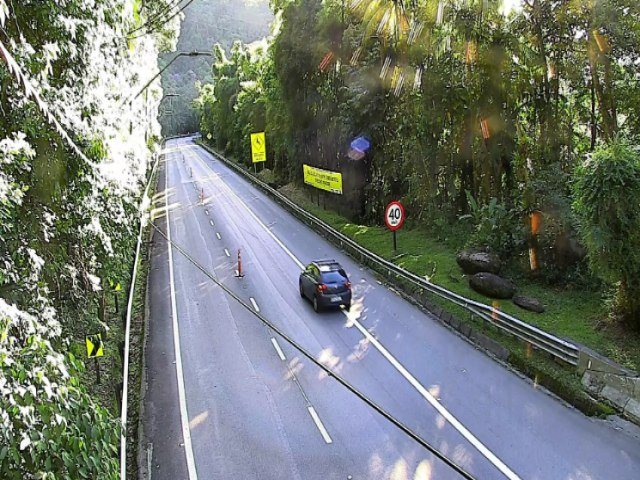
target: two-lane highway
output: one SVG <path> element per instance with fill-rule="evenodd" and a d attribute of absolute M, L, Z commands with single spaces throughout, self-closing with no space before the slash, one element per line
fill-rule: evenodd
<path fill-rule="evenodd" d="M 154 235 L 149 291 L 149 330 L 145 353 L 147 386 L 144 402 L 141 466 L 150 479 L 384 479 L 407 480 L 461 478 L 455 472 L 326 374 L 268 328 L 248 310 L 259 312 L 336 373 L 477 478 L 578 479 L 637 479 L 640 468 L 640 440 L 565 406 L 499 365 L 376 281 L 374 275 L 332 246 L 223 164 L 186 138 L 168 142 L 160 177 L 156 225 L 175 245 L 162 235 Z M 355 288 L 352 312 L 336 311 L 317 314 L 298 293 L 298 278 L 302 265 L 317 258 L 334 258 L 344 265 Z M 228 296 L 208 275 L 228 286 L 247 306 Z M 241 250 L 244 278 L 235 277 L 237 250 Z"/>

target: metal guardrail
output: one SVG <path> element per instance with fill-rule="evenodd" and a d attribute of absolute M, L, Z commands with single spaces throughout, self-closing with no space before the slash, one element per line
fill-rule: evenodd
<path fill-rule="evenodd" d="M 506 332 L 562 361 L 574 366 L 578 365 L 579 350 L 576 345 L 543 331 L 491 306 L 464 297 L 430 282 L 426 279 L 404 269 L 366 249 L 354 241 L 300 207 L 283 195 L 238 165 L 213 150 L 202 142 L 197 143 L 258 186 L 301 219 L 331 238 L 343 248 L 347 249 L 352 255 L 358 257 L 380 273 L 405 281 L 422 290 L 436 295 L 464 308 L 468 311 Z"/>
<path fill-rule="evenodd" d="M 126 480 L 127 466 L 127 431 L 128 409 L 128 388 L 129 366 L 129 357 L 131 329 L 131 319 L 133 311 L 133 304 L 142 244 L 142 236 L 146 225 L 145 220 L 145 210 L 149 196 L 149 191 L 162 154 L 158 154 L 155 160 L 144 190 L 139 208 L 139 229 L 129 289 L 125 322 L 125 336 L 123 354 L 123 381 L 121 407 L 121 424 L 122 428 L 120 442 L 120 480 Z"/>

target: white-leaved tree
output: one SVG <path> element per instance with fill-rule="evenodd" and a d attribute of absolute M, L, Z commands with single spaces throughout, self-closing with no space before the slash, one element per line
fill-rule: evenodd
<path fill-rule="evenodd" d="M 0 211 L 0 479 L 117 478 L 120 425 L 115 415 L 91 398 L 80 378 L 84 365 L 74 354 L 107 281 L 126 278 L 131 264 L 142 191 L 156 148 L 160 128 L 156 121 L 161 92 L 157 81 L 134 99 L 141 86 L 156 74 L 159 49 L 175 46 L 180 16 L 162 22 L 174 1 L 142 2 L 138 0 L 26 0 L 14 1 L 0 0 Z"/>

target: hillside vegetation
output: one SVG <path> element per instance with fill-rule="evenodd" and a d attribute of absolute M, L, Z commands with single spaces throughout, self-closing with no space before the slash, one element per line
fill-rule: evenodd
<path fill-rule="evenodd" d="M 627 0 L 580 2 L 531 1 L 507 12 L 500 1 L 401 2 L 365 0 L 348 3 L 332 0 L 273 1 L 278 25 L 277 34 L 262 46 L 236 43 L 229 52 L 217 47 L 211 83 L 202 87 L 197 103 L 203 136 L 219 149 L 244 163 L 250 163 L 250 132 L 266 131 L 268 167 L 276 184 L 302 183 L 302 163 L 342 172 L 346 188 L 342 196 L 324 195 L 327 204 L 358 223 L 381 225 L 384 207 L 389 200 L 401 200 L 407 209 L 407 227 L 433 232 L 445 239 L 463 239 L 456 246 L 491 249 L 507 264 L 506 273 L 541 285 L 585 289 L 609 306 L 610 319 L 626 328 L 640 328 L 640 257 L 639 133 L 640 129 L 640 48 L 640 4 Z"/>
<path fill-rule="evenodd" d="M 177 52 L 211 52 L 214 44 L 219 43 L 224 49 L 229 50 L 234 40 L 249 43 L 267 36 L 273 17 L 267 0 L 197 0 L 188 6 L 184 12 L 185 16 L 177 46 Z M 171 95 L 163 100 L 160 116 L 163 136 L 194 132 L 198 131 L 198 118 L 192 107 L 192 102 L 198 95 L 195 83 L 209 81 L 213 59 L 209 57 L 187 57 L 179 59 L 162 74 L 162 86 L 166 95 Z M 167 64 L 175 54 L 171 53 L 161 56 L 160 67 Z"/>
<path fill-rule="evenodd" d="M 120 410 L 122 318 L 112 310 L 116 291 L 123 306 L 135 248 L 141 193 L 160 137 L 156 106 L 161 93 L 156 83 L 136 98 L 139 88 L 157 72 L 156 60 L 160 48 L 172 48 L 180 19 L 171 22 L 159 21 L 174 0 L 143 2 L 136 0 L 69 0 L 56 2 L 0 0 L 0 273 L 0 478 L 10 480 L 68 478 L 119 479 Z M 102 334 L 105 356 L 100 358 L 102 381 L 98 386 L 94 362 L 86 364 L 85 334 Z"/>

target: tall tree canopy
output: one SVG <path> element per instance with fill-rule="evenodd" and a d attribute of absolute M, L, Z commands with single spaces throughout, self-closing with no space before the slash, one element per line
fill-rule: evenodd
<path fill-rule="evenodd" d="M 538 240 L 543 251 L 541 268 L 551 270 L 564 263 L 560 257 L 577 226 L 572 210 L 571 181 L 575 166 L 600 144 L 607 144 L 621 135 L 638 144 L 640 88 L 640 3 L 629 0 L 558 1 L 524 0 L 507 12 L 506 3 L 496 0 L 454 0 L 403 2 L 388 0 L 357 0 L 350 2 L 331 0 L 272 1 L 277 17 L 276 33 L 259 56 L 239 44 L 230 58 L 218 58 L 226 67 L 213 66 L 213 83 L 203 86 L 197 103 L 203 133 L 223 149 L 243 159 L 249 159 L 249 133 L 264 128 L 267 134 L 268 162 L 280 183 L 301 179 L 303 162 L 362 177 L 346 190 L 345 202 L 357 219 L 380 222 L 382 208 L 389 199 L 402 199 L 415 223 L 457 222 L 459 218 L 473 218 L 477 229 L 470 242 L 491 247 L 506 256 L 516 256 L 526 250 L 530 240 L 529 215 L 540 211 L 544 220 Z M 372 146 L 363 157 L 351 155 L 350 142 L 361 135 L 369 139 Z"/>
<path fill-rule="evenodd" d="M 54 2 L 0 0 L 0 239 L 0 477 L 8 479 L 53 478 L 118 478 L 119 425 L 114 415 L 89 396 L 85 385 L 78 379 L 84 366 L 69 351 L 78 351 L 86 327 L 109 331 L 109 325 L 99 322 L 94 313 L 110 280 L 127 278 L 136 229 L 141 189 L 160 129 L 155 119 L 160 92 L 157 83 L 137 98 L 138 89 L 157 72 L 158 47 L 169 48 L 175 42 L 177 21 L 160 24 L 158 15 L 173 1 L 142 2 L 138 0 L 66 0 Z"/>

